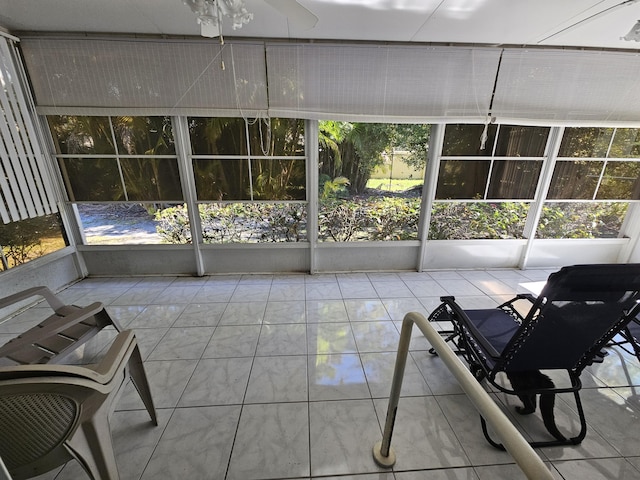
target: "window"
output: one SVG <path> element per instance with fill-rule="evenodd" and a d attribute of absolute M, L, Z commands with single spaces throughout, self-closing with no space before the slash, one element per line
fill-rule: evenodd
<path fill-rule="evenodd" d="M 288 119 L 271 119 L 267 124 L 259 119 L 246 122 L 242 119 L 216 118 L 189 118 L 189 129 L 192 143 L 193 165 L 198 201 L 275 200 L 306 200 L 306 186 L 304 140 L 304 124 L 302 120 Z"/>
<path fill-rule="evenodd" d="M 589 161 L 581 160 L 575 161 L 557 160 L 547 197 L 549 199 L 593 199 L 604 164 L 602 161 Z"/>
<path fill-rule="evenodd" d="M 321 121 L 319 125 L 319 228 L 318 237 L 320 241 L 331 242 L 360 241 L 392 241 L 417 239 L 421 197 L 426 161 L 426 148 L 429 138 L 430 124 L 394 124 Z"/>
<path fill-rule="evenodd" d="M 640 200 L 640 129 L 590 128 L 566 128 L 564 134 L 537 232 L 537 238 L 597 238 L 616 237 L 620 229 L 630 201 Z"/>
<path fill-rule="evenodd" d="M 463 199 L 488 200 L 502 200 L 515 199 L 530 200 L 534 199 L 549 131 L 549 127 L 533 127 L 502 125 L 498 126 L 492 125 L 487 126 L 486 141 L 482 142 L 484 125 L 447 125 L 445 132 L 445 137 L 436 193 L 436 199 L 441 200 Z M 479 156 L 486 157 L 478 160 Z"/>
<path fill-rule="evenodd" d="M 476 125 L 446 125 L 444 142 L 429 233 L 429 239 L 483 239 L 522 238 L 530 203 L 535 197 L 542 168 L 550 127 L 502 125 Z"/>
<path fill-rule="evenodd" d="M 155 215 L 160 208 L 165 208 L 174 203 L 183 201 L 183 196 L 171 121 L 169 117 L 48 116 L 48 121 L 56 149 L 56 156 L 69 199 L 78 206 L 80 224 L 88 244 L 162 243 L 163 239 L 157 234 Z"/>
<path fill-rule="evenodd" d="M 76 202 L 129 201 L 179 201 L 183 199 L 170 120 L 168 117 L 117 117 L 49 116 L 48 120 L 53 133 L 59 164 L 70 200 Z"/>
<path fill-rule="evenodd" d="M 606 156 L 611 140 L 613 129 L 609 128 L 566 128 L 563 137 L 558 155 L 558 157 L 602 158 Z"/>
<path fill-rule="evenodd" d="M 304 136 L 304 121 L 297 119 L 269 119 L 211 118 L 189 117 L 188 122 L 192 153 L 192 163 L 204 243 L 271 242 L 293 242 L 306 240 L 306 162 Z"/>

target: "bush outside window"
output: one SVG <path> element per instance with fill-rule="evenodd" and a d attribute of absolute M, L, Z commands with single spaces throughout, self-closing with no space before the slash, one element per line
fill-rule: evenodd
<path fill-rule="evenodd" d="M 5 224 L 0 223 L 0 270 L 7 270 L 63 248 L 69 244 L 58 213 L 38 217 Z"/>
<path fill-rule="evenodd" d="M 558 239 L 567 238 L 617 238 L 629 205 L 625 202 L 545 202 L 536 233 L 536 238 L 554 238 Z"/>
<path fill-rule="evenodd" d="M 198 208 L 202 231 L 203 243 L 208 244 L 243 243 L 270 243 L 306 241 L 306 204 L 300 203 L 199 203 Z M 192 240 L 189 217 L 186 205 L 179 205 L 156 212 L 155 218 L 158 223 L 157 230 L 164 243 L 189 244 Z"/>
<path fill-rule="evenodd" d="M 438 202 L 433 205 L 428 236 L 429 240 L 456 240 L 479 239 L 523 239 L 523 232 L 530 204 L 526 202 Z"/>

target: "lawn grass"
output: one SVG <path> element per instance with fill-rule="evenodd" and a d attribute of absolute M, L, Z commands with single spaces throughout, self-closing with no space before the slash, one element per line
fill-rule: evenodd
<path fill-rule="evenodd" d="M 404 191 L 409 189 L 423 184 L 423 179 L 369 179 L 366 186 L 368 188 L 387 191 L 397 192 Z"/>

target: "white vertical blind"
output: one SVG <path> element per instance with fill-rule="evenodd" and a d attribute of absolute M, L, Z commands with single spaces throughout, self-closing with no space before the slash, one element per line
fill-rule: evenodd
<path fill-rule="evenodd" d="M 216 40 L 155 40 L 114 38 L 102 39 L 90 38 L 22 37 L 21 45 L 32 84 L 39 113 L 50 114 L 117 114 L 118 110 L 141 115 L 246 115 L 256 115 L 267 110 L 266 80 L 263 45 L 248 43 L 221 44 Z"/>
<path fill-rule="evenodd" d="M 2 198 L 0 205 L 0 216 L 4 223 L 40 216 L 57 211 L 55 196 L 46 164 L 42 154 L 33 120 L 35 118 L 29 93 L 24 87 L 25 83 L 18 65 L 18 55 L 12 40 L 8 38 L 0 38 L 0 191 Z"/>
<path fill-rule="evenodd" d="M 268 69 L 269 93 L 269 113 L 273 116 L 300 116 L 308 118 L 362 118 L 380 121 L 388 120 L 425 121 L 446 118 L 473 121 L 484 121 L 488 112 L 500 54 L 500 49 L 472 47 L 418 46 L 410 45 L 280 44 L 267 44 L 266 54 Z"/>
<path fill-rule="evenodd" d="M 628 123 L 637 123 L 640 119 L 640 54 L 636 52 L 588 51 L 549 49 L 530 50 L 525 49 L 508 49 L 503 53 L 492 112 L 499 122 L 525 120 L 543 121 L 548 124 L 575 125 L 585 124 L 598 125 Z"/>

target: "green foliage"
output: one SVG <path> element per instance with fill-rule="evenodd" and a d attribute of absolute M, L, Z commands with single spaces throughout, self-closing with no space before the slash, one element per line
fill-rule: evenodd
<path fill-rule="evenodd" d="M 625 203 L 590 203 L 564 202 L 562 203 L 549 203 L 544 206 L 536 234 L 536 238 L 616 238 L 629 205 Z"/>
<path fill-rule="evenodd" d="M 420 198 L 372 197 L 365 199 L 343 199 L 329 198 L 321 200 L 319 211 L 319 240 L 335 242 L 417 240 L 420 208 Z M 229 204 L 200 204 L 199 209 L 205 243 L 294 242 L 306 240 L 306 208 L 304 204 L 233 203 Z M 458 239 L 512 239 L 523 238 L 524 226 L 529 206 L 524 202 L 505 202 L 495 203 L 473 202 L 467 203 L 443 202 L 434 204 L 429 232 L 429 240 Z M 578 203 L 570 204 L 561 203 L 545 206 L 537 234 L 537 238 L 599 238 L 616 236 L 627 207 L 625 203 L 593 204 Z M 186 207 L 181 205 L 156 212 L 157 230 L 166 243 L 192 243 Z"/>
<path fill-rule="evenodd" d="M 180 205 L 178 206 L 159 210 L 155 212 L 156 230 L 159 235 L 166 243 L 175 244 L 187 244 L 191 242 L 190 222 L 186 205 Z"/>
<path fill-rule="evenodd" d="M 373 241 L 406 240 L 417 239 L 417 227 L 419 219 L 419 213 L 420 199 L 414 198 L 410 199 L 390 197 L 375 197 L 367 199 L 337 200 L 331 199 L 321 202 L 319 212 L 319 239 L 339 242 L 350 241 Z"/>
<path fill-rule="evenodd" d="M 426 155 L 430 125 L 405 125 L 370 123 L 355 123 L 328 121 L 320 121 L 319 125 L 320 159 L 320 174 L 331 178 L 342 177 L 348 178 L 352 193 L 359 193 L 363 191 L 375 167 L 381 165 L 384 160 L 382 153 L 390 151 L 394 148 L 401 148 L 409 151 L 407 163 L 420 169 L 426 163 Z"/>
<path fill-rule="evenodd" d="M 349 180 L 345 177 L 337 177 L 332 180 L 328 175 L 324 174 L 320 175 L 319 184 L 320 198 L 323 200 L 339 198 L 343 198 L 348 196 L 348 191 L 346 187 L 350 184 Z"/>
<path fill-rule="evenodd" d="M 403 161 L 410 166 L 418 170 L 423 169 L 426 165 L 430 132 L 430 124 L 393 124 L 392 147 L 410 152 L 407 156 L 403 157 Z"/>
<path fill-rule="evenodd" d="M 529 205 L 524 202 L 505 202 L 495 203 L 473 202 L 465 203 L 443 202 L 434 204 L 429 232 L 429 239 L 502 239 L 523 238 L 523 232 Z M 563 203 L 549 203 L 544 206 L 536 234 L 536 238 L 596 238 L 617 237 L 628 206 L 626 203 Z"/>
<path fill-rule="evenodd" d="M 512 202 L 489 203 L 475 202 L 466 203 L 448 202 L 434 204 L 429 231 L 429 239 L 433 240 L 446 239 L 499 239 L 522 238 L 528 207 L 528 203 Z"/>

